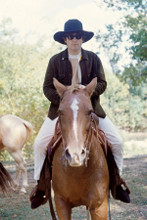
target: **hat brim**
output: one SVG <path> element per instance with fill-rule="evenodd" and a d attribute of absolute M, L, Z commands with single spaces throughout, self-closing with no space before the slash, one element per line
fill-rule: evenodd
<path fill-rule="evenodd" d="M 65 34 L 70 33 L 78 32 L 79 31 L 64 32 L 66 31 L 60 31 L 54 34 L 54 40 L 62 44 L 67 44 L 64 42 L 64 38 Z M 84 43 L 90 40 L 94 35 L 94 33 L 92 32 L 81 30 L 83 31 L 80 30 L 79 32 L 82 32 L 84 36 L 84 42 L 82 43 Z"/>

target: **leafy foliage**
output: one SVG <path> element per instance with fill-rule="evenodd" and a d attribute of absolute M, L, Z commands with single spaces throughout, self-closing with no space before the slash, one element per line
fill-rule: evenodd
<path fill-rule="evenodd" d="M 106 91 L 102 96 L 101 101 L 102 105 L 107 113 L 108 115 L 114 123 L 122 129 L 135 131 L 138 130 L 143 130 L 146 128 L 145 121 L 145 117 L 147 116 L 145 110 L 146 101 L 141 99 L 143 98 L 139 96 L 132 96 L 129 90 L 129 86 L 128 85 L 123 83 L 113 74 L 107 73 L 106 76 L 107 76 L 108 86 Z"/>
<path fill-rule="evenodd" d="M 114 73 L 115 73 L 125 82 L 129 83 L 131 92 L 131 87 L 138 86 L 142 86 L 142 84 L 147 82 L 147 65 L 146 61 L 147 57 L 147 46 L 146 41 L 147 37 L 146 24 L 147 26 L 146 15 L 146 2 L 143 0 L 126 0 L 128 1 L 120 0 L 122 1 L 116 0 L 111 1 L 105 0 L 105 2 L 108 7 L 113 7 L 114 10 L 118 10 L 118 9 L 122 11 L 124 15 L 121 20 L 118 21 L 114 28 L 112 25 L 107 26 L 107 32 L 104 34 L 98 31 L 96 39 L 102 44 L 98 46 L 105 48 L 110 55 L 110 62 Z M 117 65 L 122 58 L 122 62 L 127 61 L 127 56 L 130 60 L 130 63 L 124 63 L 124 69 L 123 74 L 121 69 Z M 125 46 L 125 51 L 122 50 Z"/>

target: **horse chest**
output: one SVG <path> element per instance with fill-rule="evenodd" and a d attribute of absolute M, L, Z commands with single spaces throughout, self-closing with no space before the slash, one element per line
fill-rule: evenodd
<path fill-rule="evenodd" d="M 95 175 L 94 170 L 92 174 L 92 170 L 87 167 L 79 167 L 75 168 L 67 166 L 61 165 L 61 163 L 55 163 L 57 164 L 53 164 L 53 185 L 54 191 L 64 197 L 69 199 L 71 203 L 75 203 L 77 204 L 80 200 L 80 204 L 83 203 L 83 204 L 87 202 L 87 198 L 92 198 L 97 197 L 98 193 L 97 191 L 98 187 L 97 188 L 98 183 L 98 179 L 99 179 L 98 175 L 99 174 Z"/>

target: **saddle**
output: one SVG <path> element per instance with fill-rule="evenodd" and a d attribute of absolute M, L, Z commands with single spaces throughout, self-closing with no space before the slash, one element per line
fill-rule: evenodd
<path fill-rule="evenodd" d="M 30 196 L 31 206 L 32 209 L 39 207 L 39 206 L 44 204 L 49 200 L 50 207 L 51 213 L 54 217 L 54 212 L 51 197 L 51 190 L 52 168 L 52 164 L 54 153 L 59 146 L 62 140 L 62 136 L 59 122 L 58 120 L 56 125 L 55 132 L 55 133 L 49 144 L 48 144 L 46 157 L 41 171 L 40 178 L 40 179 L 37 185 L 32 192 Z M 130 191 L 127 185 L 124 180 L 120 177 L 118 168 L 114 159 L 111 148 L 111 144 L 107 141 L 105 135 L 103 131 L 97 128 L 98 121 L 98 117 L 94 114 L 92 114 L 92 125 L 94 133 L 98 140 L 101 144 L 103 150 L 107 161 L 109 172 L 109 180 L 110 178 L 109 188 L 114 199 L 123 201 L 124 202 L 129 203 L 130 199 L 128 195 L 130 194 Z M 123 185 L 126 189 L 124 190 L 121 185 Z M 36 201 L 38 201 L 37 203 L 36 205 Z"/>

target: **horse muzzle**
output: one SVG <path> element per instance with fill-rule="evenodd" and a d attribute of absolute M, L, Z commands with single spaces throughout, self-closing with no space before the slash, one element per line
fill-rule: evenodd
<path fill-rule="evenodd" d="M 78 167 L 83 165 L 86 158 L 86 150 L 85 148 L 81 148 L 83 149 L 79 152 L 75 152 L 71 151 L 67 148 L 65 151 L 65 157 L 68 162 L 68 164 L 72 167 Z"/>

